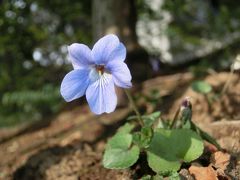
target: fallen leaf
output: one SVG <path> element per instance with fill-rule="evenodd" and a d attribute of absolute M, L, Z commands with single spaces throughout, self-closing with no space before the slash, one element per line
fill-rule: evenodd
<path fill-rule="evenodd" d="M 229 179 L 229 177 L 225 174 L 224 170 L 225 171 L 227 167 L 230 162 L 230 154 L 226 153 L 227 152 L 218 151 L 213 154 L 212 155 L 210 159 L 211 164 L 216 170 L 217 175 L 218 177 L 222 177 L 222 179 Z"/>
<path fill-rule="evenodd" d="M 194 166 L 192 165 L 189 169 L 190 174 L 194 176 L 195 180 L 218 180 L 217 175 L 213 168 L 210 166 L 206 167 L 202 167 Z"/>
<path fill-rule="evenodd" d="M 230 161 L 230 154 L 224 152 L 218 151 L 213 154 L 212 155 L 210 159 L 210 162 L 212 163 L 212 167 L 213 166 L 217 169 L 226 170 L 227 167 Z"/>

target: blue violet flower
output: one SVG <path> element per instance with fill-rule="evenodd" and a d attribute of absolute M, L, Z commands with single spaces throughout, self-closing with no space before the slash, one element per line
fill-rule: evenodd
<path fill-rule="evenodd" d="M 128 68 L 124 61 L 126 57 L 126 49 L 124 45 L 120 42 L 117 36 L 111 34 L 105 36 L 97 41 L 91 51 L 87 45 L 75 43 L 69 46 L 68 47 L 69 56 L 72 63 L 74 69 L 65 76 L 62 82 L 61 87 L 61 94 L 66 101 L 69 102 L 73 100 L 81 97 L 86 94 L 86 98 L 90 107 L 91 111 L 96 114 L 109 113 L 114 111 L 116 107 L 117 103 L 117 97 L 115 91 L 115 85 L 119 87 L 126 88 L 130 88 L 132 85 L 131 81 L 132 77 Z"/>

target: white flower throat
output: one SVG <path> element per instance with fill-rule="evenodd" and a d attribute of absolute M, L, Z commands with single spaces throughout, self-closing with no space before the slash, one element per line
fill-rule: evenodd
<path fill-rule="evenodd" d="M 104 74 L 105 70 L 105 66 L 103 65 L 97 65 L 95 66 L 96 70 L 100 76 Z"/>
<path fill-rule="evenodd" d="M 111 76 L 110 72 L 107 71 L 105 67 L 105 65 L 94 65 L 96 66 L 92 67 L 89 75 L 91 82 L 94 82 L 101 79 L 104 80 L 108 77 Z"/>

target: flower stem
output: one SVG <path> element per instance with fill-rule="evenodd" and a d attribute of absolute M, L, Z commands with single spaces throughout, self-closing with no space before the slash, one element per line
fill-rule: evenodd
<path fill-rule="evenodd" d="M 136 115 L 138 119 L 141 126 L 143 127 L 144 125 L 144 123 L 139 112 L 135 103 L 132 96 L 129 91 L 128 89 L 124 89 L 125 92 L 132 107 L 135 112 Z"/>
<path fill-rule="evenodd" d="M 170 125 L 170 129 L 173 129 L 178 119 L 178 118 L 180 111 L 181 108 L 179 107 L 174 116 L 174 118 Z"/>

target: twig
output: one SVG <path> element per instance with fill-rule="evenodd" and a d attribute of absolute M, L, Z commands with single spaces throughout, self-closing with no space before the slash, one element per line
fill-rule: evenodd
<path fill-rule="evenodd" d="M 221 97 L 227 90 L 227 88 L 228 88 L 231 81 L 232 77 L 234 73 L 234 65 L 236 61 L 236 59 L 231 66 L 230 74 L 228 76 L 226 83 L 225 83 L 223 88 L 220 94 Z"/>

